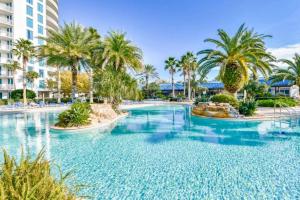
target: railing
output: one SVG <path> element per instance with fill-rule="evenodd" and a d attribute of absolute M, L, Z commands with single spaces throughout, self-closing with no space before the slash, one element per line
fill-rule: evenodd
<path fill-rule="evenodd" d="M 5 37 L 11 37 L 9 38 L 13 37 L 13 34 L 10 32 L 4 31 L 0 31 L 0 36 Z"/>
<path fill-rule="evenodd" d="M 9 20 L 4 18 L 0 18 L 0 23 L 8 25 L 13 25 L 13 20 Z"/>
<path fill-rule="evenodd" d="M 7 51 L 11 51 L 12 50 L 12 46 L 8 45 L 0 45 L 0 50 L 2 50 L 3 52 L 3 50 Z"/>
<path fill-rule="evenodd" d="M 14 88 L 14 86 L 13 85 L 5 84 L 0 84 L 0 90 L 13 90 Z"/>
<path fill-rule="evenodd" d="M 8 6 L 4 4 L 0 4 L 0 10 L 3 10 L 11 12 L 13 11 L 13 8 L 10 6 Z"/>

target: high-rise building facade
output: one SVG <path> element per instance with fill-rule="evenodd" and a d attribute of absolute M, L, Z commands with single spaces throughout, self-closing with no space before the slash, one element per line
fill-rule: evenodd
<path fill-rule="evenodd" d="M 49 29 L 56 30 L 58 29 L 58 0 L 0 0 L 0 99 L 5 99 L 9 98 L 10 92 L 15 89 L 22 89 L 22 71 L 19 69 L 15 75 L 5 68 L 5 64 L 18 59 L 13 56 L 11 49 L 12 50 L 14 42 L 21 38 L 30 40 L 36 46 L 44 44 L 44 41 L 38 38 L 40 36 L 47 36 L 47 32 Z M 45 60 L 31 59 L 28 64 L 27 71 L 34 71 L 39 74 L 39 78 L 34 81 L 34 83 L 28 83 L 27 88 L 33 90 L 40 96 L 44 94 L 48 95 L 48 91 L 46 87 L 46 83 L 48 72 L 51 68 L 46 66 Z"/>

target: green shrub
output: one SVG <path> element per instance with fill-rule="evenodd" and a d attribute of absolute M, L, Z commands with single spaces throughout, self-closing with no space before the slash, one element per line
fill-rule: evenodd
<path fill-rule="evenodd" d="M 239 103 L 236 98 L 230 95 L 224 94 L 216 94 L 218 95 L 214 95 L 211 99 L 212 102 L 217 103 L 228 103 L 232 106 L 236 108 L 238 108 L 239 104 Z"/>
<path fill-rule="evenodd" d="M 257 106 L 256 107 L 256 102 L 254 101 L 247 101 L 245 102 L 240 102 L 239 109 L 239 113 L 246 116 L 251 116 L 255 113 Z"/>
<path fill-rule="evenodd" d="M 208 102 L 209 98 L 209 97 L 205 95 L 201 95 L 201 96 L 196 98 L 194 104 L 195 105 L 197 105 L 201 102 Z"/>
<path fill-rule="evenodd" d="M 81 126 L 88 125 L 91 123 L 89 117 L 90 117 L 91 109 L 90 104 L 86 103 L 79 103 L 79 102 L 73 104 L 70 109 L 63 112 L 58 116 L 58 123 L 56 123 L 56 126 L 63 127 L 76 127 Z"/>
<path fill-rule="evenodd" d="M 14 100 L 18 100 L 23 99 L 23 91 L 22 89 L 18 89 L 11 92 L 11 98 Z M 26 90 L 26 95 L 27 99 L 34 99 L 36 96 L 35 92 L 31 90 L 26 89 L 28 90 Z"/>
<path fill-rule="evenodd" d="M 292 107 L 297 106 L 299 102 L 291 98 L 281 98 L 279 99 L 267 99 L 257 100 L 257 105 L 260 107 L 274 107 L 274 105 L 275 104 L 276 104 L 275 106 L 278 107 Z"/>
<path fill-rule="evenodd" d="M 0 98 L 0 106 L 5 105 L 7 104 L 5 100 L 1 100 Z"/>
<path fill-rule="evenodd" d="M 70 173 L 65 175 L 61 175 L 59 179 L 54 178 L 51 174 L 50 164 L 51 163 L 44 158 L 44 151 L 41 151 L 37 156 L 35 160 L 33 160 L 28 156 L 24 156 L 23 152 L 20 161 L 16 162 L 15 158 L 11 157 L 4 150 L 4 161 L 1 165 L 0 170 L 0 199 L 9 199 L 13 200 L 22 199 L 37 199 L 42 200 L 51 199 L 72 200 L 76 199 L 75 193 L 67 189 L 65 182 L 69 177 Z"/>

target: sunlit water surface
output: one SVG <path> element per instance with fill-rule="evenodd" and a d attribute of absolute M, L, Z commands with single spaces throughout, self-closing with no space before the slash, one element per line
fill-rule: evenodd
<path fill-rule="evenodd" d="M 299 120 L 285 120 L 280 122 L 250 122 L 207 119 L 190 116 L 190 107 L 184 106 L 160 106 L 131 110 L 129 116 L 119 121 L 115 126 L 108 130 L 93 130 L 71 133 L 55 132 L 49 131 L 49 127 L 55 123 L 58 113 L 35 113 L 0 115 L 0 147 L 4 148 L 14 155 L 20 157 L 21 145 L 26 152 L 36 153 L 45 147 L 47 158 L 62 166 L 63 171 L 73 170 L 77 182 L 90 186 L 83 190 L 82 194 L 91 196 L 95 199 L 300 199 L 300 127 Z M 285 134 L 278 134 L 283 130 Z"/>

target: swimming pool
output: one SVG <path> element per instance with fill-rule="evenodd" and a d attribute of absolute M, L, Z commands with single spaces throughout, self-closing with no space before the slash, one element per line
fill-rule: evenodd
<path fill-rule="evenodd" d="M 92 196 L 96 199 L 238 199 L 242 198 L 253 199 L 300 199 L 300 132 L 298 120 L 287 120 L 275 123 L 271 121 L 259 122 L 255 121 L 251 122 L 208 119 L 195 117 L 190 115 L 190 106 L 158 106 L 131 110 L 129 116 L 119 121 L 113 129 L 104 131 L 97 130 L 78 133 L 49 132 L 49 127 L 54 123 L 58 113 L 33 113 L 4 115 L 0 116 L 0 146 L 8 150 L 12 155 L 20 156 L 20 145 L 32 152 L 37 152 L 44 146 L 47 151 L 46 156 L 50 159 L 61 165 L 63 170 L 73 170 L 78 182 L 89 185 L 87 189 L 83 189 L 83 193 Z M 279 127 L 284 130 L 286 134 L 278 134 Z"/>

